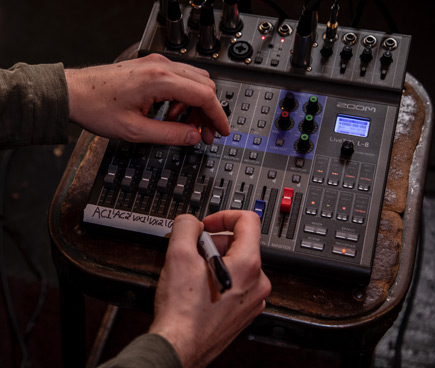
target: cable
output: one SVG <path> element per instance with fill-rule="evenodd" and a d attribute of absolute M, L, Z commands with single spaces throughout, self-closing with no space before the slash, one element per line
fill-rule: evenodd
<path fill-rule="evenodd" d="M 417 245 L 416 262 L 411 283 L 410 289 L 408 293 L 407 300 L 407 304 L 403 314 L 403 316 L 399 326 L 398 334 L 396 338 L 395 346 L 394 350 L 395 354 L 392 363 L 392 367 L 397 368 L 401 368 L 402 358 L 401 353 L 403 345 L 404 336 L 408 325 L 409 319 L 413 309 L 414 301 L 420 278 L 422 265 L 424 246 L 424 232 L 423 211 L 422 207 L 419 230 L 419 236 Z"/>
<path fill-rule="evenodd" d="M 352 18 L 351 25 L 352 28 L 358 28 L 358 26 L 367 3 L 367 0 L 360 0 L 357 7 L 354 17 Z"/>
<path fill-rule="evenodd" d="M 375 2 L 386 21 L 389 28 L 392 33 L 400 33 L 398 28 L 391 14 L 388 10 L 383 1 L 384 0 L 375 0 Z"/>
<path fill-rule="evenodd" d="M 285 11 L 279 6 L 275 4 L 272 0 L 257 0 L 258 3 L 261 3 L 270 7 L 276 12 L 279 18 L 278 24 L 279 24 L 285 19 L 289 19 L 289 17 Z"/>

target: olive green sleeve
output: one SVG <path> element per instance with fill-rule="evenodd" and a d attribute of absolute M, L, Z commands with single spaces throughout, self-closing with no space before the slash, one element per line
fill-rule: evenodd
<path fill-rule="evenodd" d="M 128 345 L 114 358 L 103 364 L 98 368 L 182 368 L 181 362 L 175 350 L 167 340 L 161 336 L 156 334 L 145 334 L 138 337 Z"/>
<path fill-rule="evenodd" d="M 10 148 L 19 146 L 39 144 L 63 144 L 67 142 L 68 138 L 67 128 L 69 111 L 68 102 L 68 93 L 63 64 L 51 64 L 31 65 L 19 63 L 7 70 L 0 69 L 0 148 Z"/>

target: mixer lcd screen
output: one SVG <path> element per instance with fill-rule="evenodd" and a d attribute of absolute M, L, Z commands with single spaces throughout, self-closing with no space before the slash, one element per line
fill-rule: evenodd
<path fill-rule="evenodd" d="M 363 137 L 367 137 L 368 135 L 370 124 L 370 120 L 371 119 L 347 115 L 339 114 L 337 116 L 334 132 L 344 134 L 355 136 Z"/>

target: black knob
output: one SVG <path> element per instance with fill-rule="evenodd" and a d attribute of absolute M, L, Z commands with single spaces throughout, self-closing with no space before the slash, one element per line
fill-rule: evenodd
<path fill-rule="evenodd" d="M 288 130 L 292 128 L 292 120 L 290 117 L 290 116 L 289 112 L 284 110 L 283 112 L 282 110 L 280 117 L 277 119 L 276 124 L 277 128 L 281 130 Z"/>
<path fill-rule="evenodd" d="M 318 112 L 319 108 L 318 98 L 315 96 L 311 96 L 306 106 L 306 110 L 308 114 L 314 115 Z"/>
<path fill-rule="evenodd" d="M 347 66 L 348 61 L 353 57 L 352 47 L 348 45 L 345 45 L 340 53 L 341 58 L 340 65 L 340 72 L 342 75 L 345 71 Z"/>
<path fill-rule="evenodd" d="M 296 106 L 296 102 L 294 94 L 292 92 L 288 92 L 285 96 L 281 103 L 281 107 L 283 110 L 292 111 L 294 110 Z"/>
<path fill-rule="evenodd" d="M 344 60 L 349 60 L 353 56 L 352 47 L 348 45 L 345 45 L 340 53 L 341 58 Z"/>
<path fill-rule="evenodd" d="M 363 50 L 363 51 L 360 56 L 360 58 L 361 62 L 365 63 L 369 63 L 373 58 L 372 53 L 372 49 L 367 47 L 366 46 Z"/>
<path fill-rule="evenodd" d="M 311 145 L 310 143 L 308 134 L 302 134 L 297 142 L 297 151 L 301 153 L 306 153 L 311 149 Z"/>
<path fill-rule="evenodd" d="M 315 128 L 314 120 L 313 115 L 307 114 L 302 124 L 302 130 L 304 133 L 308 133 L 308 134 L 313 132 Z"/>
<path fill-rule="evenodd" d="M 366 46 L 363 50 L 362 54 L 360 56 L 361 63 L 360 68 L 360 75 L 361 77 L 365 76 L 367 69 L 368 65 L 373 58 L 371 48 L 367 47 Z"/>
<path fill-rule="evenodd" d="M 341 153 L 343 156 L 350 157 L 354 152 L 354 145 L 352 141 L 346 140 L 342 143 L 341 152 Z"/>
<path fill-rule="evenodd" d="M 380 59 L 381 65 L 381 79 L 385 79 L 388 69 L 390 65 L 393 61 L 392 55 L 391 51 L 385 51 Z"/>
<path fill-rule="evenodd" d="M 224 111 L 227 116 L 228 117 L 231 113 L 230 107 L 228 101 L 224 100 L 225 101 L 221 101 L 221 105 Z"/>
<path fill-rule="evenodd" d="M 392 55 L 391 51 L 385 51 L 380 59 L 381 65 L 388 66 L 393 62 Z"/>

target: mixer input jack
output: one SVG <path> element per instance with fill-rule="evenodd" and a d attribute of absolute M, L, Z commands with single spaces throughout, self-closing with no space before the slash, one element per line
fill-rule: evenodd
<path fill-rule="evenodd" d="M 270 23 L 271 22 L 265 21 L 261 23 L 260 24 L 258 28 L 261 34 L 268 34 L 272 31 L 273 27 L 274 26 Z"/>
<path fill-rule="evenodd" d="M 285 37 L 291 35 L 293 32 L 293 30 L 290 25 L 286 24 L 283 24 L 279 27 L 278 32 L 281 36 Z"/>
<path fill-rule="evenodd" d="M 363 42 L 364 46 L 371 48 L 375 47 L 377 43 L 377 40 L 375 36 L 371 35 L 368 35 L 364 37 Z"/>
<path fill-rule="evenodd" d="M 342 40 L 346 45 L 354 45 L 357 41 L 358 38 L 356 34 L 354 33 L 350 32 L 343 35 Z"/>
<path fill-rule="evenodd" d="M 398 46 L 397 40 L 391 37 L 390 37 L 388 38 L 387 38 L 383 41 L 382 46 L 385 49 L 389 51 L 395 50 Z"/>

